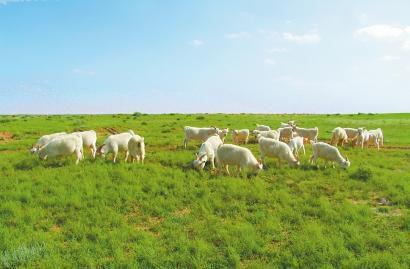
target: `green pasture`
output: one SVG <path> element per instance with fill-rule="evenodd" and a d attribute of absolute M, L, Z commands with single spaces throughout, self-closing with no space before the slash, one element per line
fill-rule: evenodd
<path fill-rule="evenodd" d="M 293 115 L 259 114 L 184 114 L 148 115 L 136 113 L 132 115 L 68 115 L 34 116 L 30 115 L 0 116 L 0 267 L 9 268 L 293 268 L 410 268 L 410 114 Z M 235 175 L 227 176 L 211 172 L 208 167 L 202 172 L 193 171 L 191 163 L 200 143 L 192 141 L 186 150 L 182 148 L 184 126 L 206 127 L 211 125 L 228 129 L 254 128 L 256 123 L 279 127 L 279 123 L 294 120 L 302 127 L 319 127 L 319 141 L 329 141 L 333 127 L 350 127 L 383 128 L 386 144 L 379 152 L 374 148 L 362 150 L 348 146 L 340 149 L 343 155 L 347 155 L 352 163 L 349 169 L 315 167 L 307 164 L 312 148 L 306 144 L 307 154 L 301 157 L 301 166 L 294 169 L 283 164 L 279 167 L 275 159 L 267 159 L 267 167 L 257 176 Z M 98 134 L 98 143 L 101 144 L 112 128 L 119 131 L 131 130 L 145 137 L 147 155 L 145 165 L 124 163 L 122 154 L 117 164 L 111 163 L 111 156 L 91 160 L 87 150 L 85 160 L 75 165 L 74 157 L 42 161 L 29 153 L 29 149 L 41 135 L 56 132 L 94 129 Z M 259 148 L 252 142 L 248 146 L 257 157 Z M 230 134 L 225 143 L 232 143 Z"/>

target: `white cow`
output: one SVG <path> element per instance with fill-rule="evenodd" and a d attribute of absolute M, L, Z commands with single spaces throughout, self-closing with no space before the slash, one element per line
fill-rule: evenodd
<path fill-rule="evenodd" d="M 246 144 L 248 143 L 249 137 L 249 129 L 243 129 L 239 130 L 233 130 L 232 133 L 232 138 L 234 143 L 237 144 L 241 143 L 242 142 Z"/>
<path fill-rule="evenodd" d="M 318 127 L 310 128 L 304 128 L 296 127 L 297 126 L 293 127 L 293 131 L 296 132 L 297 135 L 304 138 L 304 139 L 311 140 L 317 142 L 319 131 Z"/>
<path fill-rule="evenodd" d="M 303 150 L 303 154 L 305 155 L 304 138 L 300 136 L 297 136 L 293 138 L 288 142 L 288 145 L 294 155 L 296 156 L 300 155 L 298 153 L 301 148 Z"/>
<path fill-rule="evenodd" d="M 128 147 L 128 143 L 131 138 L 131 137 L 135 135 L 133 131 L 130 130 L 130 131 L 118 134 L 114 134 L 107 137 L 103 145 L 98 148 L 97 153 L 101 154 L 104 158 L 106 154 L 111 153 L 113 154 L 113 161 L 115 164 L 117 157 L 117 156 L 120 151 L 124 151 L 125 153 L 125 161 L 127 161 L 129 154 Z"/>
<path fill-rule="evenodd" d="M 270 131 L 271 129 L 270 127 L 266 125 L 262 125 L 256 124 L 256 126 L 255 130 L 262 131 Z"/>
<path fill-rule="evenodd" d="M 292 152 L 290 148 L 286 143 L 272 139 L 263 137 L 260 137 L 258 143 L 259 141 L 259 146 L 261 157 L 262 163 L 264 163 L 265 156 L 277 158 L 279 160 L 279 164 L 280 166 L 281 162 L 282 159 L 288 162 L 288 164 L 292 167 L 298 166 L 299 162 L 295 157 Z"/>
<path fill-rule="evenodd" d="M 188 144 L 189 140 L 198 140 L 202 142 L 206 141 L 209 137 L 218 134 L 219 129 L 214 127 L 202 128 L 186 126 L 185 125 L 184 130 L 185 136 L 183 145 L 185 149 L 186 148 Z"/>
<path fill-rule="evenodd" d="M 332 132 L 332 136 L 330 144 L 333 145 L 338 146 L 339 144 L 342 146 L 346 143 L 348 142 L 348 137 L 346 132 L 343 128 L 339 127 L 335 127 Z"/>
<path fill-rule="evenodd" d="M 337 162 L 342 168 L 346 169 L 350 166 L 350 162 L 347 157 L 345 158 L 341 155 L 337 147 L 328 144 L 323 142 L 319 142 L 315 143 L 314 141 L 311 141 L 313 152 L 313 154 L 310 159 L 311 164 L 317 164 L 317 158 L 321 158 L 325 160 L 325 169 L 327 164 L 329 160 L 331 162 L 333 167 L 334 167 L 334 162 Z"/>
<path fill-rule="evenodd" d="M 294 136 L 293 129 L 292 127 L 284 127 L 282 128 L 278 128 L 277 130 L 280 136 L 280 140 L 283 141 L 290 141 L 293 137 Z"/>
<path fill-rule="evenodd" d="M 90 148 L 91 152 L 93 158 L 95 158 L 97 149 L 96 144 L 97 139 L 97 135 L 95 131 L 91 130 L 89 131 L 84 131 L 71 133 L 73 134 L 77 134 L 81 136 L 82 138 L 83 143 L 83 147 L 88 148 Z"/>
<path fill-rule="evenodd" d="M 219 136 L 215 135 L 210 137 L 203 143 L 202 143 L 198 153 L 196 154 L 196 158 L 193 162 L 193 167 L 198 170 L 200 170 L 204 168 L 207 161 L 211 161 L 212 169 L 215 169 L 215 163 L 216 151 L 223 143 L 223 142 Z"/>
<path fill-rule="evenodd" d="M 218 134 L 220 138 L 222 141 L 223 143 L 226 137 L 229 132 L 229 128 L 225 128 L 221 130 L 218 130 Z"/>
<path fill-rule="evenodd" d="M 217 150 L 216 159 L 219 169 L 224 167 L 227 174 L 230 175 L 229 169 L 229 165 L 233 165 L 237 166 L 239 172 L 242 169 L 247 168 L 256 173 L 263 169 L 263 165 L 257 160 L 249 149 L 235 145 L 231 144 L 223 144 Z"/>
<path fill-rule="evenodd" d="M 64 135 L 67 133 L 65 132 L 58 132 L 60 133 L 55 133 L 47 135 L 45 135 L 39 138 L 35 145 L 33 145 L 30 151 L 31 153 L 35 153 L 37 151 L 42 147 L 46 145 L 48 143 L 55 138 L 59 136 Z"/>
<path fill-rule="evenodd" d="M 67 156 L 75 153 L 76 157 L 76 164 L 83 159 L 83 144 L 81 136 L 73 134 L 67 134 L 65 135 L 61 135 L 53 139 L 44 146 L 37 150 L 37 153 L 40 158 L 44 160 L 48 158 L 53 158 L 61 156 Z"/>
<path fill-rule="evenodd" d="M 142 137 L 138 135 L 135 134 L 129 139 L 128 144 L 128 150 L 130 157 L 131 155 L 131 160 L 133 163 L 135 159 L 139 162 L 144 163 L 145 155 L 145 146 L 144 137 Z"/>

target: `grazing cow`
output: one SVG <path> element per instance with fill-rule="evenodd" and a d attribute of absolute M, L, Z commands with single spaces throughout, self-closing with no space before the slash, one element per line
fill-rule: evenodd
<path fill-rule="evenodd" d="M 91 152 L 93 158 L 95 158 L 97 149 L 96 144 L 97 139 L 97 135 L 95 131 L 91 130 L 89 131 L 84 131 L 71 133 L 73 134 L 77 134 L 81 136 L 82 138 L 83 143 L 83 147 L 88 148 L 90 148 Z"/>
<path fill-rule="evenodd" d="M 220 146 L 217 150 L 216 159 L 219 168 L 224 167 L 227 174 L 230 175 L 229 169 L 229 165 L 233 165 L 237 166 L 239 173 L 242 169 L 247 168 L 254 172 L 258 173 L 263 167 L 262 163 L 257 160 L 249 149 L 235 145 L 231 144 L 225 144 Z"/>
<path fill-rule="evenodd" d="M 242 142 L 246 144 L 248 143 L 249 135 L 249 129 L 242 129 L 240 130 L 233 130 L 232 133 L 233 142 L 236 144 L 238 144 Z"/>
<path fill-rule="evenodd" d="M 144 163 L 145 155 L 145 146 L 144 137 L 142 137 L 138 135 L 135 134 L 129 139 L 128 144 L 128 150 L 129 154 L 131 157 L 131 162 L 134 162 L 135 158 L 139 164 L 141 159 L 141 161 L 142 165 Z"/>
<path fill-rule="evenodd" d="M 193 167 L 198 170 L 200 170 L 204 168 L 207 161 L 211 161 L 212 169 L 215 169 L 215 162 L 214 162 L 216 155 L 216 151 L 223 143 L 223 142 L 219 136 L 215 135 L 210 137 L 203 143 L 202 143 L 198 153 L 196 154 L 196 158 L 193 162 Z"/>
<path fill-rule="evenodd" d="M 67 156 L 75 153 L 76 157 L 76 164 L 83 159 L 83 144 L 81 136 L 73 134 L 67 134 L 65 135 L 61 135 L 53 139 L 44 146 L 37 150 L 37 153 L 40 158 L 44 160 L 48 158 L 53 158 L 61 156 Z"/>
<path fill-rule="evenodd" d="M 337 162 L 343 169 L 347 169 L 350 165 L 350 162 L 347 157 L 345 158 L 342 156 L 337 147 L 328 144 L 323 142 L 319 142 L 315 143 L 314 141 L 311 141 L 313 152 L 313 154 L 310 159 L 311 164 L 316 164 L 318 158 L 321 158 L 325 160 L 325 169 L 327 164 L 329 160 L 331 162 L 333 167 L 334 167 L 334 162 Z"/>
<path fill-rule="evenodd" d="M 342 146 L 346 143 L 348 142 L 348 137 L 346 132 L 343 128 L 339 127 L 335 127 L 332 132 L 332 136 L 330 144 L 333 145 L 338 146 L 339 144 Z"/>
<path fill-rule="evenodd" d="M 300 155 L 298 153 L 301 148 L 303 150 L 303 154 L 305 155 L 304 138 L 300 136 L 297 136 L 293 138 L 288 142 L 288 145 L 294 155 L 296 156 Z"/>
<path fill-rule="evenodd" d="M 120 151 L 124 151 L 125 153 L 125 161 L 127 161 L 129 155 L 128 148 L 128 143 L 131 138 L 131 137 L 135 135 L 133 131 L 130 130 L 130 131 L 118 134 L 114 134 L 107 137 L 103 145 L 98 148 L 97 153 L 102 155 L 104 158 L 106 154 L 111 153 L 113 154 L 113 161 L 115 164 L 117 157 L 117 156 Z"/>
<path fill-rule="evenodd" d="M 262 163 L 264 163 L 265 156 L 277 158 L 279 160 L 279 164 L 280 166 L 281 162 L 282 159 L 288 162 L 288 164 L 292 167 L 298 166 L 299 162 L 295 157 L 292 152 L 290 148 L 286 143 L 272 139 L 263 137 L 260 137 L 258 142 L 261 156 Z"/>
<path fill-rule="evenodd" d="M 64 135 L 67 133 L 65 132 L 58 132 L 60 133 L 55 133 L 47 135 L 45 135 L 39 138 L 35 145 L 33 145 L 30 151 L 32 153 L 33 153 L 37 152 L 40 148 L 44 146 L 48 143 L 55 138 L 59 136 Z"/>
<path fill-rule="evenodd" d="M 183 145 L 185 149 L 186 148 L 188 144 L 189 140 L 198 140 L 202 142 L 203 142 L 211 136 L 218 134 L 218 129 L 214 127 L 204 128 L 185 126 L 184 129 L 185 136 Z"/>

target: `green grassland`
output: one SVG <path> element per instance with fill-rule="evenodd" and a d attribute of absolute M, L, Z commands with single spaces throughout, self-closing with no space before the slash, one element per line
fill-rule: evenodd
<path fill-rule="evenodd" d="M 0 116 L 0 267 L 57 268 L 299 268 L 410 268 L 410 220 L 409 216 L 410 196 L 410 114 L 301 115 L 198 114 L 135 115 Z M 293 169 L 283 164 L 279 167 L 276 160 L 268 159 L 267 167 L 256 177 L 216 175 L 207 168 L 201 172 L 193 171 L 191 163 L 200 143 L 191 142 L 187 150 L 182 149 L 183 126 L 211 126 L 253 129 L 256 123 L 275 126 L 292 119 L 302 126 L 320 128 L 319 140 L 329 141 L 331 129 L 338 126 L 351 127 L 383 128 L 386 146 L 379 151 L 373 148 L 366 150 L 342 148 L 342 154 L 347 155 L 353 164 L 348 170 L 314 167 L 307 163 L 312 149 L 307 145 L 307 155 L 301 157 L 301 167 Z M 105 128 L 114 128 L 121 131 L 131 129 L 145 137 L 147 154 L 145 165 L 124 163 L 122 155 L 119 163 L 113 164 L 110 158 L 91 160 L 87 151 L 86 159 L 76 166 L 73 158 L 42 161 L 27 152 L 40 135 L 54 132 L 93 129 L 98 132 L 100 145 L 108 133 Z M 258 156 L 257 144 L 252 143 L 247 146 Z M 389 202 L 379 203 L 384 198 Z M 230 135 L 226 142 L 231 143 Z"/>

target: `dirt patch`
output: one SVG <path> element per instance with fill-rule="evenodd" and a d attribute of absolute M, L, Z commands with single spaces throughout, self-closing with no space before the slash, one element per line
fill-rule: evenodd
<path fill-rule="evenodd" d="M 56 233 L 60 233 L 61 231 L 61 227 L 57 225 L 53 225 L 50 229 L 50 231 Z"/>
<path fill-rule="evenodd" d="M 181 217 L 182 216 L 189 215 L 191 211 L 189 208 L 183 208 L 181 209 L 174 212 L 173 211 L 173 215 Z"/>
<path fill-rule="evenodd" d="M 355 205 L 361 205 L 366 204 L 369 202 L 365 200 L 358 200 L 354 199 L 350 198 L 352 199 L 348 199 L 349 202 Z"/>
<path fill-rule="evenodd" d="M 6 140 L 4 141 L 13 140 L 14 135 L 12 133 L 8 132 L 0 132 L 0 140 Z"/>
<path fill-rule="evenodd" d="M 13 141 L 14 139 L 14 135 L 12 133 L 8 132 L 0 132 L 0 144 L 7 144 Z"/>
<path fill-rule="evenodd" d="M 410 146 L 392 146 L 388 145 L 390 146 L 381 146 L 380 149 L 401 149 L 410 150 Z"/>
<path fill-rule="evenodd" d="M 157 217 L 149 217 L 146 221 L 139 223 L 135 224 L 134 226 L 136 230 L 144 231 L 152 234 L 153 236 L 158 237 L 160 236 L 160 233 L 155 231 L 155 227 L 161 224 L 164 220 L 163 218 Z"/>

